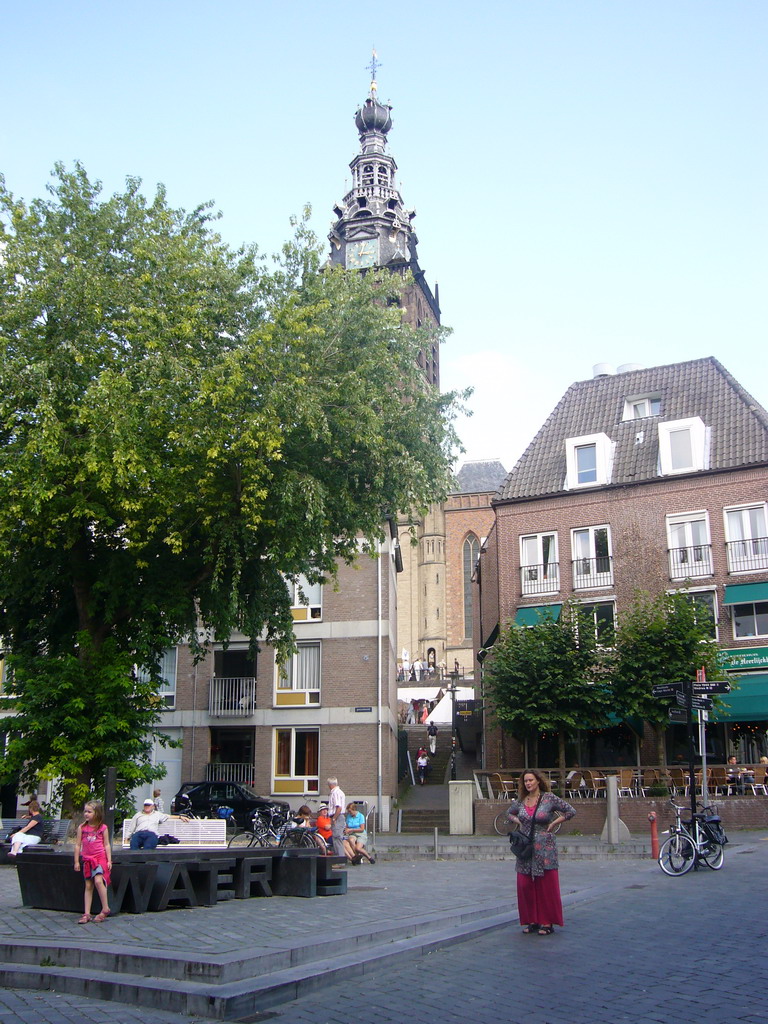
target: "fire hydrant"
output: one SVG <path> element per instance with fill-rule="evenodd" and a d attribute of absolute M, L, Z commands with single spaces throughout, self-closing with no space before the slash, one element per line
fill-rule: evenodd
<path fill-rule="evenodd" d="M 659 854 L 659 846 L 657 825 L 655 812 L 648 813 L 648 819 L 650 823 L 651 835 L 651 855 L 654 860 L 658 860 Z"/>

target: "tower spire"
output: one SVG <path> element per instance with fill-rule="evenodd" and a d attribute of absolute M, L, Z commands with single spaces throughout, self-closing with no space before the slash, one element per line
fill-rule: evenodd
<path fill-rule="evenodd" d="M 370 96 L 375 99 L 376 97 L 378 87 L 377 84 L 377 70 L 382 66 L 377 57 L 377 53 L 374 46 L 372 49 L 372 55 L 370 63 L 366 66 L 366 70 L 370 71 L 371 78 L 370 87 Z"/>

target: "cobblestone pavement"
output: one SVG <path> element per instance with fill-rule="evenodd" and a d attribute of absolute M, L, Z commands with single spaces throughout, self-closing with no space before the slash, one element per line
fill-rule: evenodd
<path fill-rule="evenodd" d="M 440 1018 L 442 1024 L 520 1024 L 531 1019 L 544 1024 L 717 1024 L 724 1021 L 754 1024 L 765 1020 L 767 926 L 765 894 L 768 840 L 756 835 L 746 840 L 739 838 L 727 851 L 725 868 L 669 879 L 650 861 L 577 861 L 561 864 L 566 928 L 550 937 L 523 936 L 518 928 L 501 929 L 314 993 L 248 1020 L 274 1020 L 276 1024 L 389 1024 Z M 144 925 L 143 947 L 250 948 L 249 938 L 265 938 L 265 910 L 269 907 L 271 941 L 282 944 L 333 915 L 339 925 L 396 919 L 416 907 L 425 912 L 451 904 L 496 899 L 501 907 L 513 899 L 514 881 L 511 864 L 421 861 L 382 865 L 354 872 L 346 899 L 255 901 L 160 915 L 122 916 L 104 925 L 104 940 L 131 946 Z M 203 1019 L 57 993 L 0 989 L 0 1024 L 196 1024 Z M 12 908 L 12 885 L 2 871 L 0 896 L 5 934 L 11 924 L 51 916 L 48 928 L 33 927 L 37 934 L 68 928 L 61 915 Z M 230 928 L 223 928 L 230 907 Z"/>

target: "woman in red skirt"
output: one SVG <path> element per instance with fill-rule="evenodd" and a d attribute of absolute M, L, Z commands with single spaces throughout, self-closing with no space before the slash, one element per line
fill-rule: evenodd
<path fill-rule="evenodd" d="M 552 935 L 555 924 L 563 926 L 562 907 L 559 882 L 557 848 L 552 830 L 575 815 L 575 810 L 570 804 L 551 793 L 548 780 L 537 769 L 528 769 L 521 775 L 517 798 L 508 809 L 509 821 L 519 826 L 522 834 L 530 834 L 535 814 L 534 847 L 533 856 L 528 860 L 517 860 L 517 898 L 520 923 L 525 934 Z"/>

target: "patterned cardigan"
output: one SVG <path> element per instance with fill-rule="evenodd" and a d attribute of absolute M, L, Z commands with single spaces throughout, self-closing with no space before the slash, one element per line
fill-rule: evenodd
<path fill-rule="evenodd" d="M 544 871 L 558 869 L 558 860 L 555 836 L 546 832 L 547 825 L 558 816 L 564 816 L 566 820 L 573 818 L 576 812 L 570 804 L 551 793 L 544 793 L 541 799 L 536 816 L 536 827 L 534 837 L 534 853 L 532 859 L 525 861 L 517 860 L 516 869 L 518 873 L 528 874 L 535 878 L 543 875 Z M 521 801 L 514 800 L 507 811 L 511 823 L 512 815 L 520 819 L 520 832 L 526 835 L 530 833 L 531 818 Z"/>

